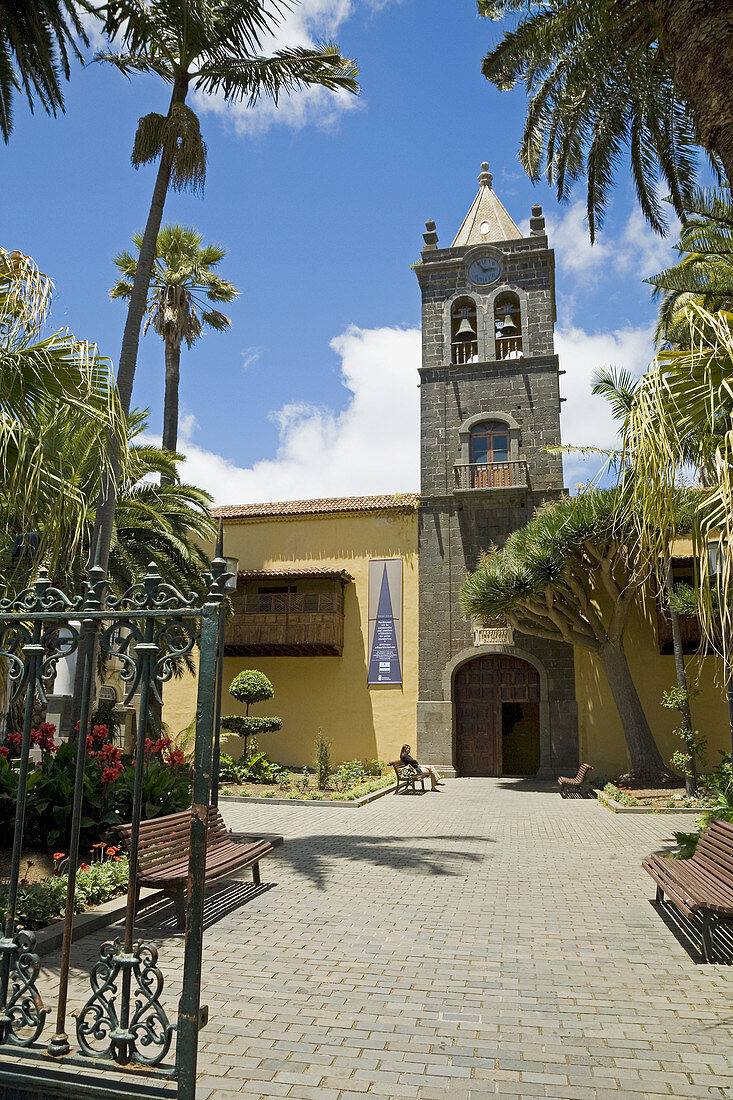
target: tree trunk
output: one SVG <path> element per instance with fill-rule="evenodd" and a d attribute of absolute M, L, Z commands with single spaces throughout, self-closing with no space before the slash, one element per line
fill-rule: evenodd
<path fill-rule="evenodd" d="M 622 643 L 605 642 L 598 651 L 600 662 L 608 680 L 623 727 L 631 762 L 631 772 L 622 778 L 627 782 L 639 785 L 656 785 L 669 782 L 674 779 L 673 773 L 665 766 L 654 739 L 634 684 Z"/>
<path fill-rule="evenodd" d="M 163 450 L 175 451 L 177 446 L 178 411 L 179 401 L 179 387 L 180 345 L 175 346 L 166 339 L 165 346 L 165 391 L 162 444 Z M 166 477 L 160 481 L 169 481 Z"/>
<path fill-rule="evenodd" d="M 698 139 L 704 147 L 720 156 L 729 183 L 733 183 L 733 73 L 733 5 L 727 0 L 654 0 L 653 7 L 663 54 L 672 67 L 674 82 L 691 107 L 694 117 Z"/>
<path fill-rule="evenodd" d="M 665 582 L 667 598 L 667 610 L 670 616 L 677 686 L 686 693 L 688 689 L 678 612 L 671 605 L 669 598 L 674 591 L 671 557 L 667 556 Z M 686 794 L 690 797 L 694 797 L 697 790 L 697 775 L 696 762 L 694 750 L 689 750 L 688 755 L 688 773 L 685 777 Z M 692 735 L 692 721 L 688 698 L 681 712 L 682 728 L 688 735 Z M 689 748 L 689 743 L 685 738 L 685 746 Z"/>
<path fill-rule="evenodd" d="M 127 416 L 130 410 L 140 333 L 156 251 L 157 240 L 172 169 L 172 159 L 162 154 L 141 246 L 123 336 L 116 378 L 116 385 L 123 413 Z M 103 478 L 97 506 L 91 552 L 93 564 L 95 559 L 106 571 L 113 530 L 119 472 L 119 459 L 114 441 L 112 441 L 110 459 L 111 473 Z M 174 87 L 170 105 L 185 102 L 187 87 Z"/>

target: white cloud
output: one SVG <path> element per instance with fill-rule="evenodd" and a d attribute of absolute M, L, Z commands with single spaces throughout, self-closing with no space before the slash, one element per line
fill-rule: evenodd
<path fill-rule="evenodd" d="M 420 330 L 386 327 L 369 330 L 351 326 L 329 344 L 341 359 L 341 381 L 349 396 L 343 410 L 299 402 L 287 403 L 269 414 L 279 433 L 276 455 L 244 468 L 218 453 L 204 449 L 194 440 L 198 425 L 192 413 L 181 416 L 178 448 L 187 456 L 182 472 L 183 479 L 207 489 L 219 505 L 408 491 L 419 488 L 419 400 Z M 612 448 L 617 445 L 617 428 L 605 399 L 591 394 L 591 375 L 601 367 L 627 368 L 637 377 L 645 371 L 653 356 L 652 325 L 591 334 L 576 326 L 567 326 L 556 331 L 556 348 L 564 374 L 561 378 L 563 444 Z M 599 457 L 584 458 L 564 454 L 565 482 L 571 490 L 594 475 L 604 461 Z"/>
<path fill-rule="evenodd" d="M 275 458 L 262 460 L 245 469 L 222 456 L 196 445 L 182 420 L 178 447 L 187 456 L 181 475 L 188 481 L 208 490 L 218 505 L 409 491 L 415 491 L 419 484 L 419 413 L 418 368 L 420 364 L 420 331 L 394 328 L 362 329 L 352 326 L 331 341 L 331 347 L 341 358 L 341 379 L 350 396 L 343 411 L 301 403 L 288 403 L 270 415 L 278 427 L 279 442 Z"/>
<path fill-rule="evenodd" d="M 650 229 L 638 207 L 634 208 L 620 233 L 614 235 L 608 230 L 597 233 L 595 244 L 590 244 L 585 205 L 581 200 L 566 208 L 559 218 L 548 214 L 546 221 L 551 246 L 555 249 L 559 268 L 588 282 L 595 282 L 607 272 L 615 274 L 631 274 L 642 279 L 656 273 L 673 260 L 675 255 L 672 244 L 676 237 L 677 222 L 672 219 L 668 237 L 662 238 Z"/>
<path fill-rule="evenodd" d="M 567 399 L 562 406 L 561 426 L 563 443 L 567 445 L 615 448 L 618 444 L 618 427 L 611 414 L 609 403 L 602 396 L 593 396 L 591 392 L 591 377 L 601 367 L 627 368 L 636 378 L 644 372 L 653 358 L 652 325 L 591 334 L 575 326 L 556 330 L 555 347 L 560 359 L 560 368 L 567 372 L 561 379 L 561 395 Z M 583 458 L 567 453 L 563 458 L 566 484 L 572 492 L 577 483 L 587 481 L 602 465 L 604 459 L 596 457 Z"/>
<path fill-rule="evenodd" d="M 242 350 L 242 372 L 246 371 L 251 366 L 260 359 L 263 353 L 266 349 L 260 346 L 250 346 Z"/>
<path fill-rule="evenodd" d="M 357 97 L 345 91 L 329 91 L 322 87 L 313 86 L 280 98 L 277 106 L 270 100 L 264 98 L 252 107 L 241 104 L 227 104 L 221 95 L 209 96 L 198 93 L 194 96 L 198 112 L 209 111 L 225 115 L 239 134 L 262 133 L 277 123 L 297 130 L 311 124 L 323 129 L 332 127 L 344 113 L 355 109 L 360 105 Z M 290 47 L 311 48 L 322 41 L 332 41 L 357 8 L 376 12 L 397 0 L 349 0 L 303 0 L 288 11 L 272 35 L 262 39 L 261 52 L 264 57 L 279 49 Z M 348 40 L 339 44 L 343 55 L 349 57 Z"/>

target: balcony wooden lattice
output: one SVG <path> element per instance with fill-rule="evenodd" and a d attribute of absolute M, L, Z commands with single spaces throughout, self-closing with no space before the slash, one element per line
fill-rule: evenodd
<path fill-rule="evenodd" d="M 679 622 L 683 653 L 688 654 L 697 654 L 700 650 L 702 639 L 701 623 L 696 616 L 679 616 Z M 656 604 L 656 616 L 657 638 L 659 653 L 663 655 L 668 655 L 674 653 L 671 620 L 661 600 L 657 597 Z"/>
<path fill-rule="evenodd" d="M 333 581 L 325 590 L 293 593 L 238 593 L 232 600 L 234 616 L 227 621 L 225 639 L 225 655 L 230 656 L 339 656 L 343 653 L 344 635 L 344 587 L 340 581 Z"/>
<path fill-rule="evenodd" d="M 459 464 L 454 466 L 454 491 L 490 490 L 499 489 L 527 489 L 529 485 L 527 466 L 525 460 L 513 460 L 505 462 Z"/>

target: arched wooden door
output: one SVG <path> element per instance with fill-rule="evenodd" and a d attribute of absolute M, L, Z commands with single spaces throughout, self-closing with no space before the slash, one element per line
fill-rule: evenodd
<path fill-rule="evenodd" d="M 533 774 L 539 768 L 539 717 L 540 683 L 537 668 L 520 658 L 497 654 L 478 657 L 461 666 L 455 675 L 454 688 L 456 730 L 456 767 L 460 776 L 498 776 L 504 774 Z M 518 767 L 504 767 L 506 758 Z"/>

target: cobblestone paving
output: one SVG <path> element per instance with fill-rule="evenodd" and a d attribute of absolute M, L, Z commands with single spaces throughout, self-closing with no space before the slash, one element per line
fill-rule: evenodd
<path fill-rule="evenodd" d="M 733 966 L 699 964 L 650 903 L 654 886 L 638 864 L 648 851 L 662 847 L 674 828 L 689 828 L 689 817 L 613 815 L 593 801 L 561 800 L 555 791 L 534 789 L 520 781 L 456 780 L 434 795 L 387 797 L 361 809 L 230 804 L 223 807 L 229 826 L 244 833 L 282 832 L 286 843 L 262 865 L 263 881 L 272 887 L 227 912 L 227 891 L 218 898 L 219 919 L 207 929 L 204 993 L 212 1017 L 201 1037 L 199 1100 L 286 1096 L 300 1100 L 366 1100 L 545 1096 L 573 1100 L 733 1097 L 731 1043 Z M 154 934 L 167 976 L 182 954 L 182 940 L 152 916 Z M 91 935 L 76 948 L 76 963 L 88 965 L 99 938 Z M 176 983 L 167 979 L 169 1004 L 175 1006 Z"/>

